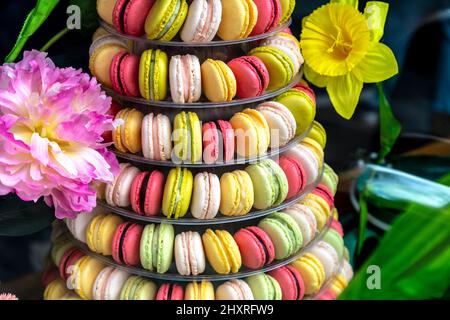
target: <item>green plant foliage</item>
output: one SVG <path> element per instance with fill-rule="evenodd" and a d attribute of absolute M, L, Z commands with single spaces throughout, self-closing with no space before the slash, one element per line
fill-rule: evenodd
<path fill-rule="evenodd" d="M 81 18 L 81 27 L 80 31 L 82 35 L 88 37 L 92 36 L 92 34 L 98 26 L 98 17 L 96 7 L 96 1 L 90 0 L 71 0 L 69 4 L 78 6 L 80 8 Z"/>

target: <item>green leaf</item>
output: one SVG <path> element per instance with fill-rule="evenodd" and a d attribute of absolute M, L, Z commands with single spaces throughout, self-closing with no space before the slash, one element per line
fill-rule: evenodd
<path fill-rule="evenodd" d="M 401 132 L 401 125 L 394 115 L 390 104 L 386 97 L 383 87 L 382 83 L 377 83 L 377 87 L 379 96 L 379 102 L 380 124 L 380 141 L 381 147 L 378 156 L 378 163 L 383 162 L 385 158 L 391 151 Z"/>
<path fill-rule="evenodd" d="M 39 28 L 46 20 L 59 2 L 59 0 L 38 0 L 36 5 L 30 12 L 27 17 L 21 30 L 17 40 L 13 48 L 10 52 L 5 59 L 6 63 L 14 62 L 22 50 L 24 46 L 28 40 Z"/>
<path fill-rule="evenodd" d="M 362 192 L 359 197 L 360 215 L 359 231 L 358 236 L 357 250 L 357 254 L 360 254 L 365 240 L 365 236 L 367 223 L 368 212 L 368 208 L 367 204 L 366 197 Z"/>
<path fill-rule="evenodd" d="M 98 17 L 96 7 L 96 1 L 90 0 L 71 0 L 69 5 L 75 5 L 80 8 L 81 20 L 81 27 L 80 31 L 82 35 L 90 37 L 92 36 L 92 34 L 99 25 L 98 21 Z"/>

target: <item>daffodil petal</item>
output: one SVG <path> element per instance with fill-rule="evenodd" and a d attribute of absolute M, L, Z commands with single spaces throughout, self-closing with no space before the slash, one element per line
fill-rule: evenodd
<path fill-rule="evenodd" d="M 364 17 L 365 15 L 367 21 L 371 36 L 371 41 L 378 42 L 382 37 L 384 33 L 384 29 L 389 7 L 389 4 L 385 2 L 373 1 L 369 1 L 366 5 L 364 12 Z"/>
<path fill-rule="evenodd" d="M 398 73 L 398 65 L 395 57 L 392 51 L 389 47 L 384 44 L 380 43 L 373 43 L 369 49 L 365 56 L 353 71 L 357 78 L 366 83 L 372 83 L 381 82 L 392 77 Z"/>
<path fill-rule="evenodd" d="M 356 8 L 358 8 L 359 2 L 358 0 L 331 0 L 330 2 L 332 3 L 347 4 L 351 5 Z"/>
<path fill-rule="evenodd" d="M 360 95 L 363 87 L 363 82 L 356 77 L 352 72 L 344 76 L 329 78 L 327 86 L 327 91 L 330 97 L 332 103 L 337 113 L 346 119 L 350 119 L 353 115 L 359 100 Z"/>
<path fill-rule="evenodd" d="M 328 77 L 327 76 L 323 76 L 314 71 L 313 69 L 306 64 L 305 63 L 303 68 L 305 76 L 308 81 L 312 83 L 316 86 L 320 88 L 325 88 L 327 85 L 327 81 Z"/>

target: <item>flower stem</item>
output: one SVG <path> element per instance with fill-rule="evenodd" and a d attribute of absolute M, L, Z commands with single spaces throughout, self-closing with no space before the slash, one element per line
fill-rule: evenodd
<path fill-rule="evenodd" d="M 60 39 L 67 33 L 70 31 L 66 26 L 64 29 L 63 29 L 50 39 L 40 50 L 40 51 L 45 52 L 43 51 L 48 51 L 49 48 Z"/>

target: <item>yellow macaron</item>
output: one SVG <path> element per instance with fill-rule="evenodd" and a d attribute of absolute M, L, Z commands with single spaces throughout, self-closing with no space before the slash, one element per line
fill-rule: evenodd
<path fill-rule="evenodd" d="M 245 38 L 249 36 L 257 22 L 258 16 L 258 9 L 255 3 L 251 0 L 228 0 L 226 1 L 222 1 L 222 18 L 217 35 L 223 40 L 235 40 Z"/>
<path fill-rule="evenodd" d="M 322 149 L 325 149 L 327 140 L 327 137 L 326 132 L 324 128 L 319 122 L 315 121 L 314 120 L 311 130 L 308 135 L 308 139 L 309 138 L 315 141 L 320 145 Z"/>
<path fill-rule="evenodd" d="M 70 293 L 62 279 L 58 278 L 49 283 L 46 287 L 43 296 L 44 300 L 59 300 L 63 298 L 66 295 Z"/>
<path fill-rule="evenodd" d="M 305 285 L 305 294 L 309 295 L 317 293 L 321 288 L 325 280 L 325 273 L 324 268 L 320 260 L 310 253 L 303 254 L 303 256 L 296 260 L 291 264 L 301 275 Z"/>
<path fill-rule="evenodd" d="M 87 300 L 93 300 L 93 287 L 96 279 L 101 270 L 104 268 L 104 264 L 97 259 L 89 256 L 84 256 L 76 262 L 74 266 L 73 283 L 75 291 L 82 299 Z"/>
<path fill-rule="evenodd" d="M 207 59 L 201 66 L 202 88 L 203 92 L 209 101 L 214 102 L 220 102 L 231 101 L 235 97 L 237 90 L 237 86 L 236 79 L 233 72 L 227 64 L 220 60 Z"/>
<path fill-rule="evenodd" d="M 95 217 L 91 221 L 86 230 L 86 234 L 87 244 L 90 249 L 94 252 L 105 255 L 112 255 L 112 245 L 114 234 L 117 228 L 123 221 L 118 215 L 112 214 L 100 214 Z"/>
<path fill-rule="evenodd" d="M 142 150 L 141 137 L 142 121 L 144 116 L 143 113 L 135 109 L 126 108 L 119 111 L 116 116 L 114 120 L 121 120 L 123 123 L 114 128 L 112 135 L 114 144 L 117 150 L 125 153 L 132 152 L 130 153 L 136 153 Z"/>
<path fill-rule="evenodd" d="M 215 300 L 215 295 L 214 288 L 211 282 L 202 280 L 204 281 L 198 282 L 193 282 L 188 284 L 185 291 L 185 300 Z"/>
<path fill-rule="evenodd" d="M 242 263 L 241 255 L 238 246 L 233 237 L 228 231 L 222 230 L 218 230 L 214 231 L 210 229 L 207 229 L 202 237 L 203 244 L 207 258 L 214 270 L 219 274 L 227 274 L 231 272 L 234 273 L 238 272 Z"/>
<path fill-rule="evenodd" d="M 247 172 L 242 170 L 237 170 L 235 171 L 226 173 L 221 176 L 220 181 L 221 200 L 219 209 L 222 214 L 228 216 L 241 216 L 249 213 L 254 203 L 254 190 L 251 178 Z"/>

